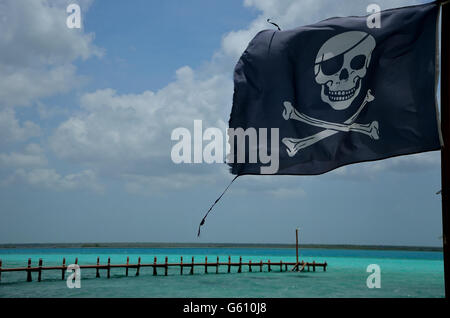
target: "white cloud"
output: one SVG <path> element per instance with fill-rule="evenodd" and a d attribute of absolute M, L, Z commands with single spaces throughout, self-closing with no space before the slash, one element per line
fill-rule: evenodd
<path fill-rule="evenodd" d="M 59 174 L 53 169 L 38 168 L 29 170 L 21 169 L 17 169 L 14 174 L 1 183 L 4 186 L 8 186 L 15 183 L 22 184 L 27 184 L 33 187 L 40 188 L 44 188 L 58 191 L 69 190 L 80 190 L 84 189 L 97 192 L 103 192 L 103 186 L 98 182 L 96 173 L 91 170 L 85 170 L 79 173 L 69 174 L 63 176 Z"/>
<path fill-rule="evenodd" d="M 0 153 L 0 167 L 16 167 L 39 166 L 47 166 L 47 160 L 45 156 L 44 152 L 40 145 L 36 144 L 29 144 L 25 147 L 24 152 L 13 152 L 8 154 Z"/>
<path fill-rule="evenodd" d="M 36 99 L 67 91 L 78 79 L 72 62 L 77 59 L 86 59 L 92 56 L 100 56 L 103 52 L 92 44 L 94 34 L 85 34 L 83 30 L 69 29 L 66 25 L 66 7 L 67 1 L 59 1 L 37 0 L 33 1 L 21 0 L 5 0 L 0 3 L 0 72 L 2 79 L 0 83 L 0 106 L 7 106 L 28 105 Z M 85 1 L 81 3 L 87 7 L 89 2 Z"/>
<path fill-rule="evenodd" d="M 12 143 L 14 142 L 23 141 L 33 137 L 39 136 L 41 133 L 40 127 L 34 123 L 30 121 L 21 122 L 16 118 L 14 109 L 9 108 L 4 109 L 0 109 L 0 144 Z"/>

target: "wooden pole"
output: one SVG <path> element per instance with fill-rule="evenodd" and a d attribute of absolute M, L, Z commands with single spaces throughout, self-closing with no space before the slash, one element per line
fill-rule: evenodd
<path fill-rule="evenodd" d="M 242 271 L 242 258 L 240 255 L 239 262 L 238 273 L 241 273 Z"/>
<path fill-rule="evenodd" d="M 165 276 L 169 275 L 168 274 L 168 258 L 166 255 L 165 260 Z"/>
<path fill-rule="evenodd" d="M 129 265 L 129 256 L 127 256 L 126 269 L 126 276 L 128 276 L 128 271 L 129 267 L 128 269 Z"/>
<path fill-rule="evenodd" d="M 207 267 L 207 256 L 205 256 L 205 274 L 209 273 L 208 272 Z"/>
<path fill-rule="evenodd" d="M 253 261 L 249 260 L 249 266 L 248 264 L 249 268 L 249 272 L 252 272 L 252 262 Z"/>
<path fill-rule="evenodd" d="M 264 261 L 260 260 L 260 272 L 262 272 L 263 266 L 263 262 Z"/>
<path fill-rule="evenodd" d="M 447 240 L 450 235 L 450 220 L 449 216 L 450 208 L 450 4 L 441 4 L 445 1 L 440 1 L 442 10 L 441 23 L 441 91 L 441 126 L 443 141 L 444 145 L 441 150 L 441 183 L 442 189 L 441 193 L 442 199 L 442 215 L 443 237 L 444 267 L 445 293 L 447 299 L 450 299 L 450 246 Z"/>
<path fill-rule="evenodd" d="M 28 268 L 31 268 L 31 258 L 28 259 L 28 264 L 27 268 L 28 266 L 27 275 L 27 282 L 31 282 L 32 280 L 31 270 Z"/>
<path fill-rule="evenodd" d="M 154 257 L 154 261 L 153 272 L 153 276 L 157 276 L 157 265 L 156 267 L 157 261 L 157 257 Z"/>
<path fill-rule="evenodd" d="M 136 276 L 139 276 L 140 272 L 141 257 L 139 255 L 138 260 L 138 262 L 136 272 Z"/>
<path fill-rule="evenodd" d="M 183 275 L 183 256 L 181 256 L 180 259 L 180 275 Z"/>
<path fill-rule="evenodd" d="M 99 278 L 100 277 L 99 268 L 98 266 L 100 265 L 100 259 L 101 258 L 97 257 L 97 263 L 96 274 L 96 278 Z"/>
<path fill-rule="evenodd" d="M 109 280 L 110 276 L 110 257 L 108 257 L 107 270 L 107 277 Z"/>
<path fill-rule="evenodd" d="M 317 271 L 316 270 L 315 260 L 314 262 L 313 260 L 313 272 Z"/>
<path fill-rule="evenodd" d="M 194 256 L 192 256 L 191 267 L 190 271 L 190 275 L 193 275 L 194 271 Z"/>
<path fill-rule="evenodd" d="M 298 228 L 296 228 L 296 262 L 298 265 L 299 261 L 299 254 L 298 239 Z"/>
<path fill-rule="evenodd" d="M 41 282 L 42 274 L 42 266 L 43 262 L 42 259 L 39 259 L 38 268 L 39 266 L 38 273 L 38 282 Z"/>
<path fill-rule="evenodd" d="M 280 272 L 282 272 L 283 271 L 282 266 L 283 264 L 281 259 L 280 262 Z"/>
<path fill-rule="evenodd" d="M 216 263 L 216 274 L 218 274 L 219 270 L 219 256 L 217 256 Z"/>
<path fill-rule="evenodd" d="M 268 272 L 271 272 L 271 268 L 270 259 L 268 261 Z"/>
<path fill-rule="evenodd" d="M 1 278 L 2 270 L 1 272 L 2 265 L 2 261 L 0 258 L 0 280 L 1 282 Z"/>
<path fill-rule="evenodd" d="M 66 264 L 66 260 L 67 259 L 63 258 L 62 263 L 62 280 L 66 279 L 65 278 Z"/>
<path fill-rule="evenodd" d="M 75 264 L 78 264 L 78 258 L 75 259 Z"/>
<path fill-rule="evenodd" d="M 231 267 L 231 256 L 228 256 L 228 268 L 227 272 L 230 273 Z"/>

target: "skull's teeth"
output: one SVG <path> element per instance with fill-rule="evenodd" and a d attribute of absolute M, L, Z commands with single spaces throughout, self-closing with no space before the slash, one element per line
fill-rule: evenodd
<path fill-rule="evenodd" d="M 356 90 L 356 87 L 352 88 L 353 89 L 342 91 L 333 91 L 329 90 L 328 92 L 328 96 L 331 101 L 340 101 L 350 99 L 354 94 Z"/>

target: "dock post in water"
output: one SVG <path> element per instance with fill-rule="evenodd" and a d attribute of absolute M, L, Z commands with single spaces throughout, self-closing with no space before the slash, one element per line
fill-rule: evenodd
<path fill-rule="evenodd" d="M 168 274 L 168 258 L 166 255 L 165 260 L 165 276 L 169 275 Z"/>
<path fill-rule="evenodd" d="M 153 276 L 157 276 L 157 257 L 154 257 L 154 261 L 153 272 Z"/>
<path fill-rule="evenodd" d="M 65 278 L 66 264 L 66 260 L 67 259 L 63 258 L 62 263 L 62 273 L 61 277 L 62 275 L 62 280 L 66 279 Z"/>
<path fill-rule="evenodd" d="M 242 258 L 240 255 L 239 262 L 238 273 L 241 273 L 242 271 Z"/>
<path fill-rule="evenodd" d="M 193 275 L 194 269 L 194 256 L 192 256 L 191 267 L 190 271 L 190 275 Z"/>
<path fill-rule="evenodd" d="M 268 261 L 268 272 L 271 272 L 271 267 L 270 258 Z"/>
<path fill-rule="evenodd" d="M 315 260 L 314 262 L 313 260 L 313 272 L 317 271 L 316 270 Z"/>
<path fill-rule="evenodd" d="M 180 275 L 183 275 L 183 256 L 181 256 L 180 259 Z"/>
<path fill-rule="evenodd" d="M 219 270 L 219 256 L 217 256 L 216 265 L 216 274 L 218 274 Z"/>
<path fill-rule="evenodd" d="M 249 272 L 252 272 L 252 262 L 253 261 L 249 260 L 249 266 L 248 264 L 249 270 Z"/>
<path fill-rule="evenodd" d="M 129 256 L 127 256 L 126 271 L 126 276 L 128 276 L 129 262 Z"/>
<path fill-rule="evenodd" d="M 2 264 L 2 260 L 0 260 L 0 282 L 1 280 L 1 275 L 2 271 L 1 273 Z"/>
<path fill-rule="evenodd" d="M 207 256 L 205 256 L 205 274 L 209 273 L 208 272 L 207 265 Z"/>
<path fill-rule="evenodd" d="M 227 272 L 230 273 L 231 267 L 231 256 L 228 256 L 228 268 Z"/>
<path fill-rule="evenodd" d="M 38 268 L 39 266 L 38 273 L 38 282 L 41 282 L 42 274 L 42 266 L 43 262 L 42 259 L 39 259 Z"/>
<path fill-rule="evenodd" d="M 110 276 L 110 257 L 108 257 L 107 270 L 107 277 L 109 280 Z"/>
<path fill-rule="evenodd" d="M 31 265 L 31 258 L 28 259 L 27 274 L 27 282 L 31 282 L 32 280 L 31 269 L 30 271 Z"/>
<path fill-rule="evenodd" d="M 139 255 L 138 260 L 137 268 L 136 272 L 136 276 L 139 276 L 140 272 L 141 258 Z"/>
<path fill-rule="evenodd" d="M 99 278 L 100 276 L 99 269 L 100 263 L 100 259 L 101 258 L 97 257 L 97 261 L 96 274 L 96 278 Z"/>

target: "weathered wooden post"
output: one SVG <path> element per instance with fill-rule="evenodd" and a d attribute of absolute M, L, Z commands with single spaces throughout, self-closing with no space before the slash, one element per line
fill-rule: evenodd
<path fill-rule="evenodd" d="M 324 271 L 326 271 L 327 263 L 326 261 L 324 264 L 323 270 L 324 268 Z"/>
<path fill-rule="evenodd" d="M 268 272 L 271 272 L 271 268 L 270 259 L 268 261 Z"/>
<path fill-rule="evenodd" d="M 230 273 L 231 267 L 231 256 L 228 256 L 228 273 Z"/>
<path fill-rule="evenodd" d="M 108 257 L 107 270 L 107 277 L 109 280 L 110 276 L 110 257 Z"/>
<path fill-rule="evenodd" d="M 260 260 L 260 272 L 262 272 L 263 266 L 263 262 L 264 261 Z"/>
<path fill-rule="evenodd" d="M 66 279 L 65 278 L 66 264 L 66 260 L 67 259 L 63 258 L 62 263 L 62 280 Z"/>
<path fill-rule="evenodd" d="M 219 268 L 219 256 L 217 256 L 216 265 L 216 274 L 218 274 Z"/>
<path fill-rule="evenodd" d="M 31 269 L 30 271 L 31 265 L 31 258 L 28 259 L 27 274 L 27 282 L 31 282 L 32 280 Z"/>
<path fill-rule="evenodd" d="M 239 262 L 238 273 L 241 273 L 242 271 L 242 257 L 240 256 Z"/>
<path fill-rule="evenodd" d="M 191 267 L 190 271 L 190 275 L 193 275 L 194 271 L 194 256 L 192 256 Z"/>
<path fill-rule="evenodd" d="M 280 260 L 280 272 L 282 272 L 282 260 Z"/>
<path fill-rule="evenodd" d="M 183 256 L 181 256 L 180 259 L 180 275 L 183 275 Z"/>
<path fill-rule="evenodd" d="M 249 268 L 249 272 L 252 272 L 252 262 L 253 261 L 249 260 L 249 266 L 248 264 Z"/>
<path fill-rule="evenodd" d="M 157 276 L 157 267 L 156 269 L 157 263 L 157 257 L 154 257 L 153 273 L 153 276 Z"/>
<path fill-rule="evenodd" d="M 207 263 L 207 256 L 205 256 L 205 274 L 209 273 L 208 272 Z"/>
<path fill-rule="evenodd" d="M 100 263 L 100 259 L 101 258 L 97 257 L 97 261 L 96 274 L 96 278 L 99 278 L 100 276 L 99 269 Z"/>
<path fill-rule="evenodd" d="M 1 272 L 2 266 L 2 261 L 0 258 L 0 280 L 1 282 L 1 278 L 2 270 Z"/>
<path fill-rule="evenodd" d="M 78 264 L 78 258 L 75 259 L 75 264 Z"/>
<path fill-rule="evenodd" d="M 316 270 L 315 260 L 314 262 L 313 260 L 313 272 L 317 271 Z"/>
<path fill-rule="evenodd" d="M 141 259 L 140 255 L 138 258 L 138 262 L 136 272 L 136 276 L 139 276 L 140 272 Z"/>
<path fill-rule="evenodd" d="M 127 256 L 126 269 L 126 276 L 128 276 L 129 268 L 129 256 Z"/>
<path fill-rule="evenodd" d="M 168 258 L 166 255 L 165 260 L 165 276 L 169 275 L 168 274 Z"/>
<path fill-rule="evenodd" d="M 42 266 L 43 262 L 42 259 L 39 259 L 38 268 L 39 266 L 38 273 L 38 282 L 41 282 L 42 274 Z"/>

